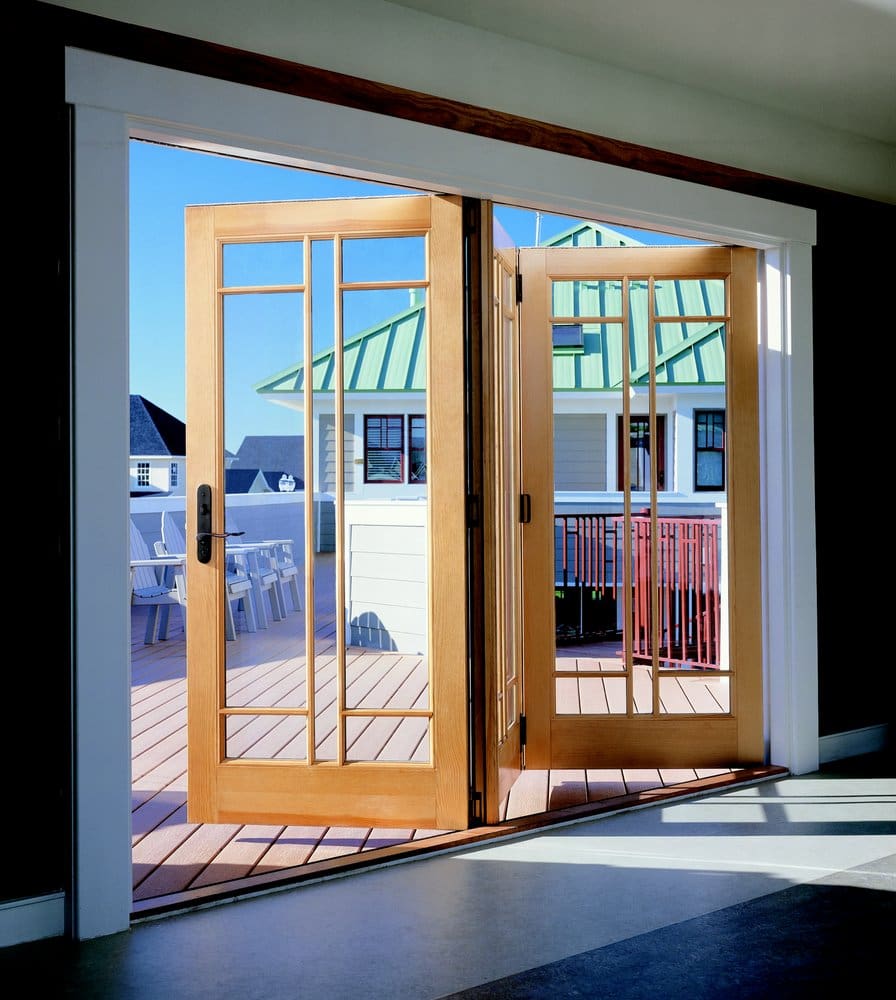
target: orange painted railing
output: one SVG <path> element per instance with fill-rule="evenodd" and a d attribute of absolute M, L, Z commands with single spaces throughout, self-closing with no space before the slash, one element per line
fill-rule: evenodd
<path fill-rule="evenodd" d="M 656 592 L 658 658 L 665 667 L 719 668 L 720 662 L 721 610 L 720 591 L 721 519 L 717 517 L 657 517 L 655 586 L 651 552 L 651 518 L 646 514 L 631 516 L 632 558 L 632 651 L 636 661 L 651 660 L 654 640 L 652 594 Z M 575 641 L 618 633 L 617 614 L 623 586 L 623 516 L 614 514 L 555 514 L 557 639 Z"/>

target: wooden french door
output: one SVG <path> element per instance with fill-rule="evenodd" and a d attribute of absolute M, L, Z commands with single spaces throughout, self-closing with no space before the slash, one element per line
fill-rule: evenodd
<path fill-rule="evenodd" d="M 485 627 L 486 702 L 485 751 L 486 772 L 484 820 L 491 823 L 499 821 L 501 806 L 522 769 L 523 656 L 520 498 L 520 417 L 519 324 L 516 251 L 494 247 L 491 229 L 491 204 L 482 212 L 483 226 L 482 248 L 486 311 L 483 320 L 483 411 L 486 417 L 483 487 L 486 610 Z"/>
<path fill-rule="evenodd" d="M 753 250 L 721 247 L 530 248 L 518 251 L 521 279 L 522 490 L 532 516 L 523 528 L 526 767 L 727 766 L 763 761 L 759 554 L 756 262 Z"/>
<path fill-rule="evenodd" d="M 200 206 L 186 212 L 187 326 L 187 488 L 184 503 L 188 557 L 188 811 L 190 822 L 236 822 L 458 829 L 468 826 L 462 236 L 460 199 L 435 195 L 323 201 Z M 249 441 L 283 444 L 273 470 L 241 457 Z M 299 567 L 297 591 L 287 587 L 289 563 Z"/>

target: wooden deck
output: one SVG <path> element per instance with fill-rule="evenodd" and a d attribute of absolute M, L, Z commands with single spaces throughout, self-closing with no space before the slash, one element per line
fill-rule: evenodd
<path fill-rule="evenodd" d="M 187 762 L 185 638 L 179 614 L 174 611 L 168 640 L 144 646 L 143 609 L 133 609 L 131 660 L 132 686 L 132 822 L 133 908 L 136 915 L 167 904 L 190 900 L 209 890 L 233 889 L 322 862 L 443 836 L 450 831 L 188 823 L 186 819 Z M 228 702 L 232 705 L 278 706 L 304 703 L 303 613 L 293 613 L 252 635 L 241 632 L 238 641 L 228 644 Z M 613 771 L 525 771 L 505 802 L 502 819 L 508 821 L 553 810 L 615 800 L 651 789 L 664 789 L 731 772 L 723 770 L 618 769 Z M 426 665 L 421 657 L 353 648 L 347 655 L 348 704 L 363 707 L 426 707 L 428 698 Z M 355 759 L 426 759 L 425 719 L 351 719 L 355 727 L 348 735 L 348 757 Z M 300 720 L 259 715 L 242 717 L 229 733 L 228 751 L 235 756 L 303 757 L 304 727 Z M 316 620 L 316 693 L 324 705 L 316 724 L 319 751 L 332 753 L 336 703 L 326 697 L 335 687 L 335 616 L 325 613 Z"/>

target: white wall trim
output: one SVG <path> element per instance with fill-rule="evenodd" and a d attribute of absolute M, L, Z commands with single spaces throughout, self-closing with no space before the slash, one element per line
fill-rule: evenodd
<path fill-rule="evenodd" d="M 130 636 L 128 570 L 129 539 L 126 458 L 129 448 L 128 335 L 128 125 L 119 113 L 78 107 L 75 124 L 75 278 L 73 422 L 74 434 L 74 565 L 75 574 L 74 719 L 74 934 L 79 940 L 112 933 L 128 926 L 131 898 Z"/>
<path fill-rule="evenodd" d="M 820 737 L 819 742 L 819 763 L 823 764 L 855 756 L 882 751 L 889 747 L 889 725 L 882 724 Z"/>
<path fill-rule="evenodd" d="M 27 899 L 0 903 L 0 948 L 37 940 L 60 936 L 64 933 L 65 913 L 65 895 L 61 892 Z"/>
<path fill-rule="evenodd" d="M 766 326 L 785 329 L 792 352 L 782 363 L 763 365 L 766 441 L 789 423 L 789 429 L 769 452 L 775 471 L 762 482 L 765 552 L 773 539 L 788 553 L 788 579 L 765 608 L 777 615 L 766 635 L 770 743 L 776 762 L 798 773 L 817 755 L 817 734 L 803 717 L 816 712 L 814 640 L 814 536 L 806 513 L 812 509 L 813 483 L 803 472 L 812 451 L 812 413 L 802 395 L 812 383 L 810 319 L 789 312 L 806 308 L 810 297 L 809 246 L 815 239 L 815 215 L 810 210 L 570 157 L 75 50 L 66 51 L 66 96 L 76 106 L 75 235 L 76 468 L 90 472 L 75 479 L 75 548 L 77 561 L 76 730 L 77 827 L 83 831 L 89 819 L 95 839 L 81 838 L 76 858 L 76 935 L 82 939 L 127 928 L 130 904 L 130 762 L 126 577 L 127 553 L 125 464 L 128 456 L 127 135 L 151 136 L 266 159 L 480 197 L 624 224 L 669 229 L 689 235 L 770 249 L 778 258 L 782 285 L 766 281 Z"/>

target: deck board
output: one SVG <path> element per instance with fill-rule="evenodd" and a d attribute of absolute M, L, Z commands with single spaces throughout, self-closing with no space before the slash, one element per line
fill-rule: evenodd
<path fill-rule="evenodd" d="M 142 643 L 145 609 L 132 609 L 132 853 L 135 908 L 196 889 L 226 884 L 332 859 L 439 836 L 449 831 L 187 823 L 186 815 L 187 779 L 186 643 L 180 621 L 173 615 L 168 639 L 147 646 Z M 252 635 L 249 643 L 227 643 L 226 677 L 228 704 L 235 707 L 304 707 L 307 679 L 303 614 L 293 613 Z M 541 812 L 608 800 L 635 792 L 728 773 L 728 769 L 523 771 L 503 806 L 504 819 L 511 820 Z M 382 651 L 348 649 L 346 656 L 347 704 L 362 710 L 386 707 L 428 709 L 431 703 L 426 658 Z M 429 761 L 428 718 L 361 717 L 352 719 L 351 753 L 371 759 Z M 303 759 L 305 752 L 305 719 L 300 716 L 246 716 L 232 723 L 230 751 Z M 322 700 L 316 721 L 319 746 L 336 744 L 328 730 L 335 721 L 336 659 L 336 622 L 332 610 L 315 622 L 315 687 Z M 623 679 L 566 676 L 569 711 L 625 712 Z M 602 649 L 595 655 L 584 648 L 557 665 L 578 672 L 619 669 L 619 661 Z M 712 695 L 704 684 L 701 705 Z"/>

